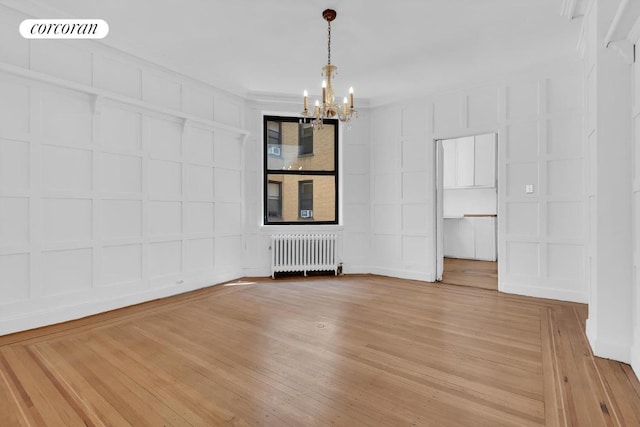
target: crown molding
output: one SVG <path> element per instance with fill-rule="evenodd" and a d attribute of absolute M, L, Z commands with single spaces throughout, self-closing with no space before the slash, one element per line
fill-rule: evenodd
<path fill-rule="evenodd" d="M 249 134 L 249 131 L 223 123 L 188 114 L 182 111 L 167 108 L 134 98 L 83 84 L 67 80 L 36 71 L 26 69 L 10 64 L 0 62 L 0 73 L 4 73 L 9 74 L 32 81 L 43 83 L 48 85 L 83 93 L 91 97 L 91 105 L 93 114 L 100 114 L 104 100 L 115 101 L 138 109 L 173 117 L 181 120 L 184 127 L 189 123 L 199 124 L 211 129 L 219 130 L 241 135 L 246 138 Z"/>
<path fill-rule="evenodd" d="M 574 19 L 583 17 L 589 0 L 563 0 L 561 6 L 560 15 L 571 21 Z"/>
<path fill-rule="evenodd" d="M 640 35 L 640 3 L 636 0 L 622 0 L 618 8 L 604 39 L 605 47 L 611 48 L 620 54 L 623 59 L 627 64 L 631 64 L 635 61 L 634 52 L 634 46 Z"/>
<path fill-rule="evenodd" d="M 613 41 L 608 43 L 607 47 L 612 49 L 618 53 L 626 64 L 633 64 L 635 60 L 635 45 L 625 38 L 621 40 Z"/>
<path fill-rule="evenodd" d="M 586 45 L 586 28 L 587 22 L 583 20 L 577 42 L 576 49 L 581 57 L 585 57 Z"/>
<path fill-rule="evenodd" d="M 577 18 L 581 18 L 585 16 L 588 8 L 591 4 L 591 0 L 563 0 L 561 6 L 560 15 L 570 21 L 571 21 Z M 584 57 L 585 47 L 585 42 L 584 38 L 585 34 L 585 28 L 586 22 L 583 20 L 577 43 L 576 48 L 580 56 Z"/>

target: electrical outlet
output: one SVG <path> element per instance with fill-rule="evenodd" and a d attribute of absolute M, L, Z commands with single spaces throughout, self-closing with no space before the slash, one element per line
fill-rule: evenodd
<path fill-rule="evenodd" d="M 534 192 L 534 188 L 533 184 L 529 184 L 525 185 L 525 193 L 528 194 L 533 194 Z"/>

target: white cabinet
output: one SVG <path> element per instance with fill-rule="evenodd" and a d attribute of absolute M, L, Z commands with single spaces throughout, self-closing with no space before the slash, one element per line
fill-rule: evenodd
<path fill-rule="evenodd" d="M 495 225 L 496 221 L 494 217 L 479 217 L 473 218 L 474 222 L 474 250 L 475 248 L 474 258 L 481 260 L 495 261 L 497 257 L 496 252 L 496 229 Z"/>
<path fill-rule="evenodd" d="M 444 218 L 444 256 L 446 257 L 492 261 L 496 261 L 497 257 L 496 244 L 496 217 L 490 216 L 446 218 Z"/>
<path fill-rule="evenodd" d="M 459 258 L 467 258 L 471 259 L 475 258 L 475 222 L 473 218 L 462 218 L 458 220 L 458 227 L 457 231 L 455 248 Z"/>
<path fill-rule="evenodd" d="M 444 218 L 444 257 L 456 257 L 455 254 L 457 253 L 458 219 L 450 218 Z"/>
<path fill-rule="evenodd" d="M 465 138 L 458 138 L 456 142 L 457 144 L 457 160 L 456 164 L 457 170 L 456 175 L 457 179 L 456 186 L 461 187 L 468 187 L 474 185 L 474 166 L 475 162 L 474 145 L 474 137 L 467 137 Z"/>
<path fill-rule="evenodd" d="M 479 186 L 495 186 L 496 156 L 496 149 L 495 144 L 496 140 L 494 134 L 487 134 L 483 135 L 475 136 L 474 165 L 474 185 Z"/>
<path fill-rule="evenodd" d="M 465 188 L 477 186 L 486 187 L 495 187 L 496 151 L 495 134 L 480 135 L 453 139 L 443 140 L 443 188 Z"/>
<path fill-rule="evenodd" d="M 456 164 L 456 145 L 455 140 L 446 140 L 442 141 L 443 151 L 443 184 L 444 188 L 448 188 L 455 187 L 457 179 L 456 178 L 457 165 Z"/>

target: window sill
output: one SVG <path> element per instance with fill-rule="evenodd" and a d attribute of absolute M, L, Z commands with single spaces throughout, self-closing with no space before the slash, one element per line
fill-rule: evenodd
<path fill-rule="evenodd" d="M 302 223 L 293 225 L 287 224 L 263 224 L 259 226 L 260 231 L 267 233 L 274 232 L 329 232 L 338 232 L 344 230 L 344 226 L 340 224 L 322 224 Z"/>

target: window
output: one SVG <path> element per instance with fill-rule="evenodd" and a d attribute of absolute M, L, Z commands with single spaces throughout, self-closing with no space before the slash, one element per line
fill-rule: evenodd
<path fill-rule="evenodd" d="M 313 181 L 298 181 L 298 197 L 299 217 L 302 219 L 313 219 Z"/>
<path fill-rule="evenodd" d="M 267 151 L 268 155 L 281 156 L 281 147 L 282 143 L 281 136 L 281 129 L 280 122 L 272 121 L 268 123 L 266 131 L 267 147 Z"/>
<path fill-rule="evenodd" d="M 268 184 L 268 192 L 267 196 L 268 198 L 267 202 L 268 216 L 271 219 L 282 219 L 282 200 L 281 195 L 282 183 L 280 182 L 270 181 Z"/>
<path fill-rule="evenodd" d="M 265 116 L 263 126 L 264 137 L 263 152 L 264 165 L 263 180 L 263 218 L 264 224 L 337 224 L 338 220 L 338 120 L 325 120 L 323 129 L 314 130 L 313 126 L 294 117 Z M 278 148 L 278 152 L 274 153 L 274 148 Z"/>
<path fill-rule="evenodd" d="M 304 123 L 300 123 L 299 126 L 299 156 L 309 155 L 313 155 L 313 125 Z"/>

